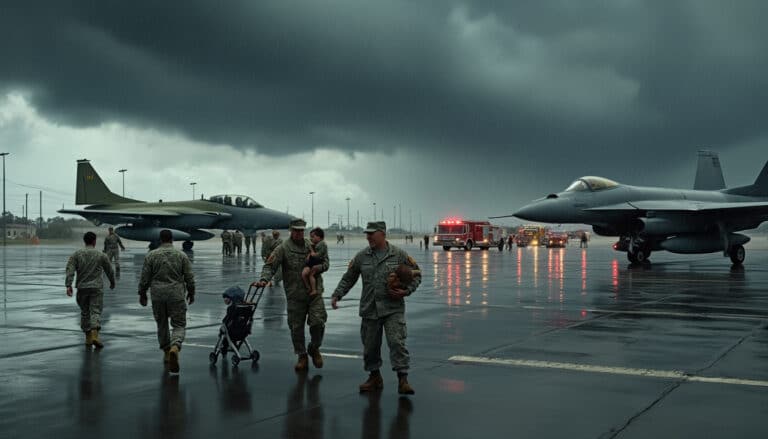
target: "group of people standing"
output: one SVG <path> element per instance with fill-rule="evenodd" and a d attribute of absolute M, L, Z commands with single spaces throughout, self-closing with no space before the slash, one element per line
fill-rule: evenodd
<path fill-rule="evenodd" d="M 417 289 L 421 281 L 420 267 L 405 251 L 389 243 L 386 238 L 386 223 L 380 221 L 369 223 L 364 231 L 369 245 L 355 255 L 331 296 L 331 307 L 338 310 L 338 304 L 361 277 L 363 282 L 359 311 L 365 370 L 369 373 L 367 380 L 358 387 L 361 392 L 375 391 L 383 388 L 381 349 L 382 335 L 386 336 L 392 369 L 397 373 L 399 394 L 415 394 L 408 380 L 410 357 L 406 344 L 405 298 Z M 305 238 L 306 221 L 297 218 L 289 223 L 289 240 L 282 241 L 277 230 L 269 236 L 262 233 L 262 256 L 265 262 L 259 279 L 251 285 L 262 288 L 283 281 L 286 299 L 287 317 L 292 342 L 297 359 L 294 369 L 298 372 L 308 371 L 310 357 L 315 368 L 322 368 L 324 364 L 321 349 L 328 315 L 323 298 L 324 287 L 322 273 L 328 270 L 330 263 L 322 229 L 316 228 L 310 232 L 311 240 Z M 157 329 L 158 342 L 169 371 L 177 374 L 180 369 L 179 355 L 185 336 L 187 306 L 195 301 L 195 279 L 188 256 L 173 247 L 171 231 L 162 229 L 159 236 L 161 245 L 145 257 L 138 288 L 140 306 L 147 306 L 150 296 Z M 103 303 L 103 273 L 110 280 L 110 288 L 115 288 L 115 276 L 107 253 L 95 250 L 96 234 L 89 232 L 84 235 L 85 248 L 76 251 L 68 260 L 66 280 L 67 295 L 73 296 L 72 284 L 76 275 L 77 302 L 81 310 L 81 328 L 86 335 L 85 346 L 101 349 L 104 345 L 99 337 L 100 319 Z M 309 329 L 310 342 L 306 343 L 305 324 Z"/>

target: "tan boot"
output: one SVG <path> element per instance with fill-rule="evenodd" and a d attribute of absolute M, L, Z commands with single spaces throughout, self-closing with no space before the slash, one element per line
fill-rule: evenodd
<path fill-rule="evenodd" d="M 170 349 L 168 348 L 166 349 L 164 349 L 164 363 L 166 364 L 170 363 Z"/>
<path fill-rule="evenodd" d="M 298 360 L 294 367 L 295 371 L 300 372 L 307 371 L 308 369 L 308 355 L 306 354 L 303 354 L 299 355 Z"/>
<path fill-rule="evenodd" d="M 85 333 L 85 346 L 88 347 L 92 346 L 93 342 L 92 331 L 88 331 L 86 332 Z"/>
<path fill-rule="evenodd" d="M 173 345 L 169 351 L 169 371 L 172 373 L 179 373 L 180 369 L 179 358 L 179 348 L 177 345 Z"/>
<path fill-rule="evenodd" d="M 383 379 L 380 373 L 376 373 L 372 372 L 369 376 L 366 382 L 360 384 L 359 388 L 360 392 L 369 392 L 383 389 Z"/>
<path fill-rule="evenodd" d="M 323 358 L 319 350 L 315 348 L 311 348 L 308 353 L 312 358 L 312 360 L 314 367 L 318 368 L 318 369 L 323 367 L 324 363 Z"/>
<path fill-rule="evenodd" d="M 404 394 L 411 395 L 415 394 L 415 391 L 408 382 L 407 377 L 407 375 L 400 375 L 399 378 L 398 394 Z"/>
<path fill-rule="evenodd" d="M 99 339 L 99 331 L 95 329 L 91 331 L 92 343 L 95 348 L 100 349 L 104 347 L 104 345 Z"/>

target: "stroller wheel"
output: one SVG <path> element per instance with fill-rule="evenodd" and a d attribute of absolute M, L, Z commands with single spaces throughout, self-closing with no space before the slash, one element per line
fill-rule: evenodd
<path fill-rule="evenodd" d="M 260 358 L 260 352 L 254 349 L 252 353 L 251 354 L 250 358 L 254 363 L 257 362 Z"/>
<path fill-rule="evenodd" d="M 218 356 L 217 355 L 215 352 L 211 352 L 209 355 L 209 361 L 211 365 L 212 365 L 216 364 Z"/>
<path fill-rule="evenodd" d="M 237 367 L 240 361 L 240 359 L 237 355 L 233 354 L 231 358 L 232 363 L 233 367 Z"/>

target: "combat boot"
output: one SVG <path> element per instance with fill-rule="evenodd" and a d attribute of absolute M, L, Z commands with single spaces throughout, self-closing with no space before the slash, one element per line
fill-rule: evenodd
<path fill-rule="evenodd" d="M 379 371 L 374 371 L 370 373 L 370 374 L 366 382 L 360 384 L 359 388 L 360 392 L 367 392 L 379 390 L 383 389 L 383 380 L 381 375 Z"/>
<path fill-rule="evenodd" d="M 170 363 L 170 350 L 171 349 L 167 348 L 165 349 L 164 350 L 164 363 L 166 364 Z"/>
<path fill-rule="evenodd" d="M 92 346 L 93 342 L 92 331 L 88 331 L 86 332 L 85 333 L 85 346 L 88 347 Z"/>
<path fill-rule="evenodd" d="M 169 371 L 172 373 L 179 373 L 180 369 L 179 360 L 179 348 L 177 345 L 173 345 L 169 351 Z"/>
<path fill-rule="evenodd" d="M 408 382 L 407 378 L 407 374 L 398 374 L 399 381 L 398 392 L 400 394 L 404 394 L 410 395 L 415 394 L 415 391 Z"/>
<path fill-rule="evenodd" d="M 302 354 L 298 356 L 298 360 L 294 367 L 295 371 L 298 372 L 303 372 L 308 370 L 308 355 L 306 354 Z"/>
<path fill-rule="evenodd" d="M 104 345 L 99 339 L 99 331 L 95 329 L 93 329 L 92 331 L 91 329 L 92 344 L 96 349 L 100 349 L 104 347 Z"/>
<path fill-rule="evenodd" d="M 312 357 L 312 360 L 314 367 L 319 368 L 317 369 L 322 368 L 324 363 L 323 358 L 319 350 L 320 349 L 318 349 L 311 346 L 308 350 L 309 355 Z"/>

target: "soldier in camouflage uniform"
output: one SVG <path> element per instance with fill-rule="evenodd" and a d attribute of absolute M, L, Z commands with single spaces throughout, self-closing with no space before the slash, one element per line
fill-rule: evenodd
<path fill-rule="evenodd" d="M 225 229 L 221 234 L 222 244 L 222 253 L 226 256 L 232 255 L 233 238 L 232 233 Z"/>
<path fill-rule="evenodd" d="M 271 253 L 283 243 L 283 241 L 280 237 L 280 232 L 277 230 L 273 230 L 271 233 L 271 237 L 268 237 L 266 242 L 269 245 L 263 244 L 262 249 L 262 257 L 266 263 L 266 261 Z M 272 279 L 272 284 L 277 285 L 282 281 L 283 277 L 282 271 L 277 271 Z M 266 253 L 265 250 L 265 245 L 266 247 Z"/>
<path fill-rule="evenodd" d="M 278 246 L 269 256 L 262 270 L 261 279 L 252 285 L 262 287 L 279 272 L 282 271 L 287 302 L 287 318 L 295 353 L 299 356 L 295 367 L 295 371 L 306 371 L 308 367 L 308 355 L 312 356 L 313 365 L 317 368 L 322 368 L 323 360 L 319 349 L 322 343 L 327 315 L 322 297 L 323 289 L 323 283 L 321 273 L 327 271 L 329 267 L 329 261 L 326 254 L 316 278 L 316 286 L 318 294 L 310 296 L 301 276 L 311 245 L 310 241 L 304 238 L 304 231 L 307 223 L 299 218 L 290 222 L 290 239 Z M 309 346 L 305 345 L 305 321 L 308 326 L 311 339 Z"/>
<path fill-rule="evenodd" d="M 179 354 L 185 335 L 187 303 L 185 301 L 185 289 L 187 302 L 190 306 L 194 302 L 195 288 L 195 283 L 190 261 L 184 253 L 174 248 L 172 244 L 172 233 L 166 229 L 160 232 L 160 247 L 152 251 L 145 257 L 139 287 L 140 305 L 147 306 L 147 289 L 151 290 L 152 305 L 153 313 L 158 328 L 157 333 L 160 349 L 165 352 L 164 361 L 169 364 L 169 370 L 174 373 L 179 373 Z M 168 320 L 173 330 L 169 333 Z"/>
<path fill-rule="evenodd" d="M 235 230 L 233 234 L 232 233 L 233 239 L 233 247 L 234 251 L 237 255 L 241 255 L 242 251 L 242 243 L 244 235 L 243 234 L 240 230 Z"/>
<path fill-rule="evenodd" d="M 85 343 L 88 347 L 93 346 L 97 348 L 103 348 L 103 343 L 99 340 L 100 321 L 103 305 L 103 284 L 102 273 L 106 274 L 110 282 L 110 289 L 114 289 L 115 285 L 114 273 L 110 262 L 105 254 L 95 249 L 96 235 L 92 232 L 87 232 L 83 237 L 85 248 L 78 250 L 69 258 L 66 268 L 66 294 L 71 298 L 73 294 L 72 283 L 76 274 L 77 276 L 76 288 L 77 287 L 76 301 L 81 310 L 81 321 L 80 325 L 86 337 Z"/>
<path fill-rule="evenodd" d="M 361 275 L 363 283 L 358 314 L 362 317 L 361 334 L 364 350 L 364 367 L 370 374 L 368 380 L 359 386 L 361 392 L 380 390 L 383 386 L 383 380 L 379 370 L 382 365 L 381 353 L 382 331 L 386 336 L 390 354 L 390 360 L 393 370 L 397 372 L 399 383 L 398 390 L 400 394 L 411 394 L 415 393 L 407 380 L 409 365 L 409 353 L 405 345 L 407 335 L 404 298 L 414 292 L 421 282 L 420 270 L 414 259 L 404 251 L 387 242 L 386 237 L 386 225 L 383 221 L 369 222 L 365 231 L 369 247 L 359 252 L 352 260 L 332 296 L 331 304 L 334 309 L 338 308 L 338 303 L 350 290 Z M 389 289 L 388 284 L 388 276 L 403 265 L 411 269 L 413 280 L 403 289 Z"/>
<path fill-rule="evenodd" d="M 107 256 L 110 262 L 114 259 L 115 266 L 115 270 L 120 271 L 119 260 L 119 256 L 120 250 L 125 251 L 125 248 L 122 243 L 119 236 L 115 233 L 113 227 L 109 227 L 108 231 L 108 235 L 104 241 L 104 252 Z"/>
<path fill-rule="evenodd" d="M 246 254 L 250 254 L 250 249 L 252 237 L 246 230 L 246 233 L 244 237 L 246 252 Z M 255 246 L 255 240 L 254 242 L 254 248 Z"/>

